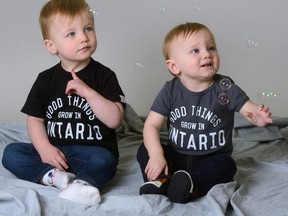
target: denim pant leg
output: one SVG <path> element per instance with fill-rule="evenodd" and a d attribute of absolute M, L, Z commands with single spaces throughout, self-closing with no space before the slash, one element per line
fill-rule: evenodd
<path fill-rule="evenodd" d="M 222 154 L 218 154 L 206 156 L 199 156 L 185 155 L 177 152 L 170 147 L 162 144 L 164 151 L 165 157 L 169 167 L 169 175 L 173 174 L 176 170 L 184 170 L 188 172 L 191 176 L 194 186 L 193 199 L 201 197 L 207 194 L 208 192 L 214 185 L 231 181 L 237 171 L 236 162 L 228 155 Z M 140 166 L 144 181 L 147 181 L 147 177 L 145 173 L 145 168 L 149 159 L 149 155 L 143 143 L 139 148 L 137 154 L 137 160 Z"/>
<path fill-rule="evenodd" d="M 103 148 L 95 146 L 69 145 L 71 146 L 56 146 L 65 154 L 69 168 L 67 171 L 75 174 L 77 179 L 81 179 L 100 189 L 115 175 L 117 168 L 118 161 L 111 152 Z M 20 179 L 38 183 L 46 173 L 55 167 L 48 164 L 43 163 L 37 151 L 31 143 L 13 143 L 6 146 L 4 150 L 2 161 L 4 167 Z"/>
<path fill-rule="evenodd" d="M 194 198 L 205 196 L 208 192 L 214 185 L 222 183 L 226 183 L 232 180 L 237 171 L 237 167 L 235 162 L 231 156 L 223 154 L 217 154 L 215 155 L 211 155 L 203 159 L 194 161 L 192 163 L 190 174 L 197 187 L 197 196 Z"/>
<path fill-rule="evenodd" d="M 140 167 L 144 182 L 148 181 L 148 180 L 147 176 L 145 172 L 145 168 L 148 162 L 149 158 L 148 152 L 144 144 L 141 144 L 138 149 L 137 154 L 137 160 L 140 166 Z M 174 167 L 173 162 L 171 156 L 170 150 L 167 145 L 162 144 L 162 147 L 164 152 L 164 156 L 168 164 L 169 170 L 168 168 L 169 175 L 173 174 L 174 170 Z M 164 173 L 163 173 L 159 176 L 164 175 Z"/>
<path fill-rule="evenodd" d="M 118 161 L 110 151 L 102 147 L 97 146 L 77 145 L 70 145 L 63 147 L 59 147 L 66 156 L 69 168 L 67 171 L 75 174 L 76 175 L 75 179 L 80 179 L 86 181 L 92 185 L 100 189 L 116 174 L 117 169 Z"/>
<path fill-rule="evenodd" d="M 140 168 L 143 178 L 144 182 L 148 181 L 148 180 L 147 176 L 145 172 L 145 168 L 148 162 L 149 158 L 148 152 L 145 147 L 144 144 L 141 144 L 138 149 L 137 154 L 137 160 L 139 164 Z"/>
<path fill-rule="evenodd" d="M 194 187 L 193 199 L 201 197 L 207 194 L 208 192 L 214 185 L 222 183 L 226 183 L 232 180 L 237 170 L 236 164 L 234 160 L 229 155 L 223 154 L 219 154 L 204 156 L 197 156 L 185 155 L 174 152 L 175 162 L 177 169 L 178 170 L 182 169 L 187 171 L 190 175 L 193 181 Z"/>
<path fill-rule="evenodd" d="M 17 177 L 21 179 L 29 181 L 38 183 L 42 179 L 43 175 L 53 168 L 51 165 L 43 163 L 38 153 L 34 147 L 31 143 L 11 143 L 5 147 L 3 154 L 2 162 L 3 166 Z"/>

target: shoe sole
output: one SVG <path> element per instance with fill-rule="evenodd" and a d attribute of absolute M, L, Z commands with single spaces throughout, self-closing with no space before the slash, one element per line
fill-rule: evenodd
<path fill-rule="evenodd" d="M 180 171 L 175 172 L 172 177 L 167 191 L 167 195 L 172 202 L 180 203 L 184 203 L 188 201 L 188 200 L 191 196 L 193 191 L 193 182 L 191 177 L 188 172 L 187 172 L 183 170 L 178 170 Z"/>

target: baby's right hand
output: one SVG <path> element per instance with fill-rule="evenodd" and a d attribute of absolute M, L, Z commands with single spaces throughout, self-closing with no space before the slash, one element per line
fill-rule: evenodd
<path fill-rule="evenodd" d="M 59 149 L 52 145 L 47 148 L 43 149 L 45 150 L 41 152 L 39 152 L 41 159 L 43 163 L 47 163 L 58 169 L 62 171 L 64 171 L 68 169 L 68 166 L 67 161 L 65 156 Z"/>
<path fill-rule="evenodd" d="M 165 174 L 168 175 L 168 166 L 166 161 L 163 155 L 159 155 L 159 156 L 150 157 L 150 158 L 146 166 L 145 171 L 145 172 L 147 176 L 148 180 L 154 180 L 164 171 Z"/>

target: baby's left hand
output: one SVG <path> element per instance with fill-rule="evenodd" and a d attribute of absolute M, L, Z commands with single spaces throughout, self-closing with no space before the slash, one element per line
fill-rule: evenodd
<path fill-rule="evenodd" d="M 246 113 L 246 117 L 251 120 L 251 122 L 258 126 L 263 127 L 267 125 L 272 123 L 272 119 L 270 118 L 271 114 L 268 107 L 267 107 L 262 104 L 260 104 L 255 111 L 256 112 L 248 112 Z"/>

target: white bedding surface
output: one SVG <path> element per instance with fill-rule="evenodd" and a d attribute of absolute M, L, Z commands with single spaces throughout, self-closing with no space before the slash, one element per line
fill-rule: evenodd
<path fill-rule="evenodd" d="M 117 130 L 120 152 L 120 159 L 117 174 L 102 192 L 102 201 L 99 205 L 90 207 L 58 198 L 58 189 L 29 182 L 18 179 L 0 165 L 0 216 L 41 216 L 59 215 L 72 216 L 84 216 L 89 215 L 98 216 L 119 216 L 136 216 L 171 215 L 220 216 L 224 215 L 233 216 L 258 216 L 275 215 L 280 216 L 288 215 L 288 118 L 274 118 L 274 124 L 264 128 L 259 128 L 253 126 L 241 117 L 236 116 L 234 134 L 234 152 L 232 156 L 236 160 L 238 171 L 233 182 L 214 186 L 205 197 L 186 204 L 179 204 L 171 203 L 166 197 L 158 195 L 145 195 L 141 196 L 138 194 L 139 188 L 143 182 L 139 167 L 136 158 L 136 152 L 139 145 L 143 142 L 142 137 L 143 121 L 128 104 L 126 111 L 126 116 L 121 127 Z M 18 141 L 29 141 L 24 123 L 12 123 L 10 124 L 0 124 L 0 156 L 2 159 L 3 149 L 8 143 Z M 166 134 L 164 130 L 161 138 L 166 139 Z"/>

